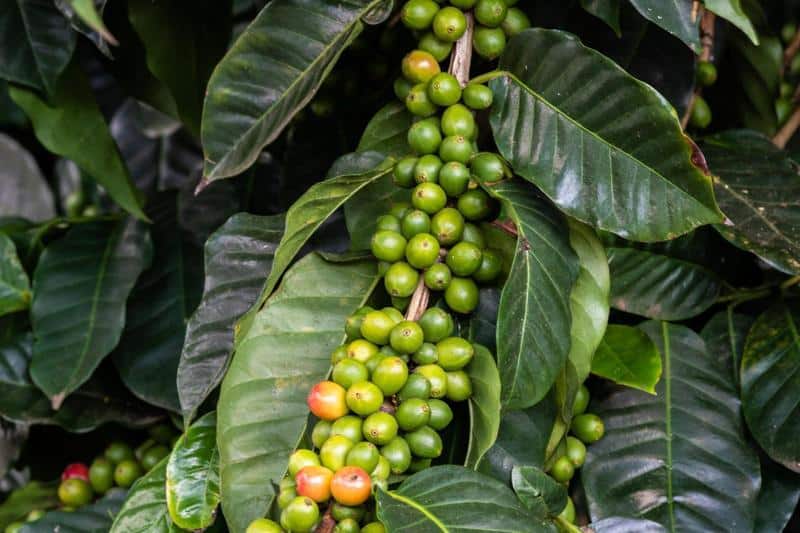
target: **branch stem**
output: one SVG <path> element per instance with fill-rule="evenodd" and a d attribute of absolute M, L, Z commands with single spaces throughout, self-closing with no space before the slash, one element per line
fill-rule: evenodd
<path fill-rule="evenodd" d="M 784 52 L 783 64 L 782 68 L 781 75 L 791 63 L 794 58 L 800 50 L 800 28 L 795 34 L 789 44 L 786 48 Z"/>
<path fill-rule="evenodd" d="M 772 139 L 773 144 L 782 149 L 784 148 L 800 126 L 800 107 L 796 107 L 792 114 L 789 118 Z"/>
<path fill-rule="evenodd" d="M 409 321 L 418 321 L 427 308 L 430 298 L 430 291 L 424 282 L 424 276 L 420 275 L 419 281 L 410 301 L 406 312 L 405 319 Z"/>
<path fill-rule="evenodd" d="M 451 75 L 455 76 L 461 86 L 464 87 L 469 81 L 472 52 L 472 38 L 474 26 L 474 19 L 472 13 L 468 12 L 466 16 L 467 25 L 466 30 L 456 43 L 452 54 L 448 71 Z"/>
<path fill-rule="evenodd" d="M 702 49 L 698 59 L 701 61 L 711 61 L 713 49 L 715 28 L 715 14 L 707 10 L 703 10 L 700 26 Z M 681 120 L 681 127 L 685 130 L 691 116 L 695 103 L 702 93 L 702 87 L 698 85 L 691 96 L 685 112 Z"/>

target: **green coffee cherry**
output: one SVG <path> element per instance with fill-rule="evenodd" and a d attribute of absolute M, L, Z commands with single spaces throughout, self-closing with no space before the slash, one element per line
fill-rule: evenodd
<path fill-rule="evenodd" d="M 472 312 L 478 305 L 479 293 L 477 286 L 472 279 L 466 278 L 454 277 L 445 291 L 445 301 L 450 309 L 459 313 L 468 314 Z"/>
<path fill-rule="evenodd" d="M 414 188 L 412 192 L 412 205 L 416 208 L 421 210 L 429 214 L 436 214 L 432 220 L 432 231 L 436 232 L 436 219 L 444 210 L 447 200 L 446 192 L 437 184 L 433 183 L 421 183 Z M 439 239 L 439 243 L 444 243 Z"/>
<path fill-rule="evenodd" d="M 489 108 L 491 106 L 493 99 L 493 93 L 487 86 L 470 82 L 462 91 L 462 97 L 465 105 L 474 110 L 481 110 Z"/>
<path fill-rule="evenodd" d="M 507 11 L 507 13 L 503 21 L 500 26 L 509 38 L 517 34 L 531 26 L 530 20 L 524 12 L 518 8 L 511 7 Z"/>
<path fill-rule="evenodd" d="M 364 339 L 356 339 L 347 345 L 346 352 L 346 356 L 360 362 L 365 363 L 371 359 L 378 351 L 378 349 L 376 345 L 369 341 Z"/>
<path fill-rule="evenodd" d="M 442 263 L 434 263 L 424 272 L 424 283 L 430 290 L 441 291 L 446 289 L 452 279 L 452 274 L 449 267 Z"/>
<path fill-rule="evenodd" d="M 357 443 L 362 440 L 362 419 L 357 416 L 351 415 L 345 415 L 332 423 L 328 438 L 338 436 L 347 438 L 352 443 Z"/>
<path fill-rule="evenodd" d="M 331 506 L 331 515 L 335 520 L 340 521 L 347 519 L 352 519 L 357 521 L 361 521 L 367 512 L 363 506 L 346 506 L 334 501 Z"/>
<path fill-rule="evenodd" d="M 404 386 L 398 394 L 398 398 L 402 401 L 406 401 L 411 398 L 417 398 L 426 400 L 430 397 L 431 389 L 431 385 L 427 378 L 417 373 L 412 373 L 409 376 Z"/>
<path fill-rule="evenodd" d="M 411 296 L 417 286 L 419 279 L 419 272 L 407 263 L 403 262 L 397 262 L 392 265 L 386 273 L 384 279 L 384 285 L 388 293 L 394 297 L 404 297 Z"/>
<path fill-rule="evenodd" d="M 400 101 L 405 102 L 406 98 L 408 95 L 413 85 L 406 78 L 400 77 L 395 79 L 393 83 L 393 90 L 395 95 Z"/>
<path fill-rule="evenodd" d="M 407 380 L 409 372 L 406 364 L 400 357 L 391 356 L 383 359 L 376 367 L 372 374 L 372 380 L 386 396 L 390 396 L 400 391 L 405 384 Z M 421 341 L 422 334 L 420 330 L 419 335 Z"/>
<path fill-rule="evenodd" d="M 418 322 L 423 331 L 426 342 L 437 343 L 452 335 L 454 328 L 454 322 L 452 317 L 447 312 L 439 308 L 433 307 L 426 310 L 420 318 Z"/>
<path fill-rule="evenodd" d="M 346 457 L 346 466 L 357 466 L 370 473 L 377 465 L 380 457 L 380 453 L 377 447 L 373 443 L 363 441 L 356 444 L 351 448 Z"/>
<path fill-rule="evenodd" d="M 348 518 L 338 522 L 334 527 L 333 533 L 359 533 L 361 530 L 357 521 Z"/>
<path fill-rule="evenodd" d="M 391 331 L 395 324 L 394 320 L 386 313 L 382 310 L 377 311 L 371 311 L 364 316 L 361 327 L 361 335 L 368 341 L 380 345 L 387 344 Z M 361 358 L 356 358 L 363 363 L 367 361 Z M 370 357 L 378 350 L 370 352 Z"/>
<path fill-rule="evenodd" d="M 406 109 L 415 116 L 424 117 L 429 117 L 436 113 L 437 109 L 436 105 L 430 101 L 427 95 L 426 84 L 421 83 L 411 87 L 405 99 Z"/>
<path fill-rule="evenodd" d="M 399 427 L 405 431 L 411 431 L 419 428 L 427 424 L 430 419 L 431 411 L 427 401 L 417 398 L 411 398 L 400 403 L 395 414 Z"/>
<path fill-rule="evenodd" d="M 396 186 L 403 188 L 411 188 L 415 185 L 414 176 L 414 169 L 418 159 L 414 157 L 406 157 L 397 162 L 393 171 L 393 181 Z"/>
<path fill-rule="evenodd" d="M 381 448 L 381 455 L 389 462 L 391 473 L 397 475 L 402 474 L 409 468 L 412 458 L 411 451 L 407 442 L 403 437 L 396 436 Z"/>
<path fill-rule="evenodd" d="M 417 457 L 434 459 L 440 456 L 443 450 L 443 444 L 440 436 L 435 430 L 427 426 L 425 426 L 405 435 L 405 439 L 413 455 Z"/>
<path fill-rule="evenodd" d="M 487 194 L 482 189 L 473 189 L 466 192 L 459 197 L 457 203 L 458 211 L 462 214 L 465 219 L 472 221 L 478 221 L 486 219 L 492 213 L 493 207 L 493 203 Z"/>
<path fill-rule="evenodd" d="M 467 25 L 466 18 L 463 12 L 459 8 L 448 6 L 439 10 L 434 17 L 432 23 L 433 31 L 437 38 L 443 41 L 452 43 L 456 41 L 465 33 Z"/>
<path fill-rule="evenodd" d="M 712 120 L 712 115 L 711 110 L 706 101 L 701 96 L 697 96 L 694 103 L 690 117 L 689 123 L 694 127 L 700 129 L 704 129 L 708 127 Z"/>
<path fill-rule="evenodd" d="M 574 505 L 572 500 L 568 495 L 567 499 L 567 503 L 564 508 L 558 516 L 560 518 L 569 523 L 574 523 L 576 518 L 576 513 Z"/>
<path fill-rule="evenodd" d="M 334 366 L 332 373 L 332 380 L 346 389 L 358 382 L 369 380 L 369 373 L 366 366 L 357 360 L 348 358 L 341 361 Z"/>
<path fill-rule="evenodd" d="M 323 466 L 324 466 L 335 472 L 345 466 L 347 455 L 354 445 L 353 441 L 343 436 L 337 435 L 329 438 L 321 447 L 319 456 Z"/>
<path fill-rule="evenodd" d="M 502 29 L 478 26 L 473 33 L 473 48 L 478 55 L 487 59 L 495 59 L 501 55 L 506 45 L 506 36 Z"/>
<path fill-rule="evenodd" d="M 441 187 L 439 187 L 445 200 L 437 204 L 443 206 L 436 211 L 431 221 L 431 232 L 437 239 L 442 246 L 449 246 L 454 244 L 460 240 L 464 230 L 464 217 L 460 211 L 451 207 L 444 208 L 446 201 L 446 195 Z"/>
<path fill-rule="evenodd" d="M 480 267 L 482 259 L 482 252 L 476 245 L 471 243 L 462 241 L 458 243 L 449 250 L 446 257 L 446 263 L 454 275 L 464 277 L 472 275 Z"/>
<path fill-rule="evenodd" d="M 376 231 L 386 230 L 401 233 L 402 231 L 401 221 L 392 215 L 381 215 L 376 221 Z M 350 317 L 349 316 L 345 328 L 347 335 L 355 334 L 357 339 L 360 334 L 360 321 L 364 314 L 358 316 L 358 312 Z M 358 326 L 351 326 L 349 322 L 351 318 L 357 322 Z"/>
<path fill-rule="evenodd" d="M 301 469 L 307 466 L 316 466 L 320 465 L 320 458 L 312 450 L 300 449 L 292 453 L 289 459 L 288 468 L 289 475 L 293 478 Z"/>
<path fill-rule="evenodd" d="M 409 145 L 417 154 L 432 154 L 437 153 L 442 140 L 441 133 L 439 126 L 435 120 L 430 119 L 418 121 L 409 128 L 407 139 Z M 416 173 L 416 165 L 415 167 L 415 175 Z"/>
<path fill-rule="evenodd" d="M 573 416 L 583 414 L 588 406 L 590 399 L 590 394 L 588 389 L 583 383 L 579 388 L 574 399 L 572 412 Z"/>
<path fill-rule="evenodd" d="M 410 239 L 416 235 L 430 232 L 431 223 L 430 216 L 423 211 L 415 209 L 407 214 L 400 223 L 401 231 L 404 236 L 408 239 Z"/>
<path fill-rule="evenodd" d="M 311 498 L 299 496 L 291 501 L 283 512 L 285 515 L 285 522 L 289 530 L 299 532 L 306 532 L 311 530 L 318 521 L 320 516 L 318 506 Z"/>
<path fill-rule="evenodd" d="M 429 27 L 432 23 L 435 16 L 439 10 L 438 4 L 432 0 L 409 0 L 404 6 L 401 12 L 401 21 L 408 27 L 415 30 L 423 30 Z"/>
<path fill-rule="evenodd" d="M 443 133 L 447 136 L 461 135 L 469 139 L 474 139 L 476 131 L 476 125 L 474 117 L 472 113 L 468 108 L 461 104 L 457 103 L 448 107 L 443 113 L 441 119 L 441 128 Z"/>
<path fill-rule="evenodd" d="M 444 401 L 437 399 L 429 399 L 427 402 L 430 409 L 430 419 L 427 425 L 439 432 L 448 426 L 454 417 L 453 413 L 449 405 Z"/>
<path fill-rule="evenodd" d="M 413 178 L 415 184 L 427 182 L 436 183 L 438 182 L 438 176 L 443 164 L 442 160 L 437 156 L 433 154 L 427 154 L 420 157 L 415 165 Z"/>
<path fill-rule="evenodd" d="M 478 226 L 472 223 L 465 223 L 464 229 L 461 240 L 465 242 L 469 242 L 474 244 L 484 251 L 486 248 L 486 243 L 483 232 Z"/>
<path fill-rule="evenodd" d="M 439 155 L 442 161 L 447 162 L 458 162 L 464 164 L 469 161 L 473 153 L 473 146 L 471 141 L 465 137 L 460 135 L 455 135 L 444 138 L 441 143 L 439 149 Z"/>
<path fill-rule="evenodd" d="M 711 86 L 717 81 L 717 70 L 714 64 L 709 61 L 699 61 L 697 65 L 696 76 L 697 82 L 702 86 Z"/>
<path fill-rule="evenodd" d="M 474 8 L 474 14 L 476 21 L 484 26 L 491 27 L 496 27 L 500 25 L 506 17 L 507 11 L 507 5 L 505 0 L 478 0 Z"/>
<path fill-rule="evenodd" d="M 401 354 L 411 354 L 420 349 L 424 341 L 424 331 L 418 323 L 411 321 L 403 321 L 395 326 L 390 335 L 390 346 Z"/>
<path fill-rule="evenodd" d="M 601 439 L 604 434 L 604 425 L 602 421 L 597 415 L 591 414 L 582 414 L 573 418 L 570 429 L 575 436 L 586 444 L 591 444 Z"/>
<path fill-rule="evenodd" d="M 494 281 L 503 269 L 503 260 L 498 253 L 493 250 L 484 249 L 481 254 L 481 263 L 477 270 L 472 273 L 472 278 L 476 281 L 483 283 Z"/>
<path fill-rule="evenodd" d="M 449 371 L 460 370 L 470 363 L 474 355 L 474 348 L 472 344 L 465 339 L 458 337 L 449 337 L 437 343 L 438 365 L 444 369 Z"/>
<path fill-rule="evenodd" d="M 464 163 L 451 160 L 443 165 L 439 172 L 439 184 L 449 197 L 457 197 L 462 194 L 467 190 L 470 179 L 470 171 Z"/>
<path fill-rule="evenodd" d="M 429 100 L 435 104 L 441 106 L 450 106 L 457 103 L 461 98 L 462 91 L 459 82 L 452 74 L 442 72 L 436 75 L 428 82 L 427 91 Z"/>
<path fill-rule="evenodd" d="M 382 230 L 375 233 L 371 240 L 371 251 L 376 258 L 383 261 L 392 262 L 400 260 L 404 257 L 407 241 L 401 234 L 393 231 Z"/>
<path fill-rule="evenodd" d="M 372 382 L 365 381 L 354 384 L 347 389 L 346 400 L 348 408 L 355 413 L 362 416 L 366 416 L 376 412 L 382 406 L 384 399 L 384 395 L 380 388 Z"/>
<path fill-rule="evenodd" d="M 586 447 L 579 439 L 569 436 L 566 438 L 566 455 L 572 463 L 575 468 L 579 468 L 584 464 L 586 456 Z"/>
<path fill-rule="evenodd" d="M 447 372 L 447 398 L 452 401 L 457 402 L 463 401 L 469 399 L 472 395 L 472 383 L 468 374 L 462 370 L 456 370 L 458 371 Z"/>
<path fill-rule="evenodd" d="M 574 475 L 575 470 L 573 464 L 567 456 L 560 456 L 551 467 L 550 474 L 556 481 L 563 483 L 568 482 Z"/>
<path fill-rule="evenodd" d="M 363 435 L 368 441 L 381 446 L 387 444 L 397 436 L 398 428 L 398 424 L 395 418 L 390 414 L 383 412 L 374 412 L 364 420 L 362 428 Z"/>
<path fill-rule="evenodd" d="M 315 424 L 312 430 L 311 438 L 313 446 L 319 450 L 326 440 L 330 437 L 332 424 L 330 421 L 322 420 L 318 420 Z"/>
<path fill-rule="evenodd" d="M 387 459 L 382 455 L 379 459 L 378 464 L 369 475 L 374 479 L 388 479 L 391 474 L 391 466 Z"/>
<path fill-rule="evenodd" d="M 426 342 L 412 355 L 412 360 L 419 365 L 432 364 L 438 362 L 438 351 L 436 347 L 433 343 Z"/>
<path fill-rule="evenodd" d="M 448 57 L 452 50 L 453 46 L 452 42 L 443 41 L 438 38 L 431 32 L 426 32 L 421 38 L 418 44 L 418 48 L 423 51 L 430 53 L 437 61 L 442 61 Z"/>
<path fill-rule="evenodd" d="M 417 367 L 414 372 L 426 378 L 430 384 L 430 398 L 442 398 L 446 396 L 447 390 L 447 379 L 446 372 L 437 364 L 431 364 Z"/>

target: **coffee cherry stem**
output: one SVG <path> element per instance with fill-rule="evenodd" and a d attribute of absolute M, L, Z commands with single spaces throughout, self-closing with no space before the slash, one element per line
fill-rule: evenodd
<path fill-rule="evenodd" d="M 474 25 L 474 19 L 471 11 L 465 14 L 467 24 L 465 33 L 456 42 L 451 58 L 448 72 L 456 78 L 462 88 L 466 86 L 469 80 L 472 52 L 472 40 Z"/>
<path fill-rule="evenodd" d="M 491 225 L 497 227 L 513 237 L 518 237 L 518 232 L 516 226 L 514 222 L 510 220 L 503 221 L 499 220 L 491 221 Z"/>
<path fill-rule="evenodd" d="M 332 509 L 333 501 L 328 506 L 323 516 L 315 530 L 315 533 L 332 533 L 335 527 L 337 522 L 332 516 Z"/>
<path fill-rule="evenodd" d="M 420 276 L 419 280 L 412 296 L 405 315 L 406 320 L 415 322 L 419 320 L 422 315 L 426 310 L 428 306 L 430 297 L 430 291 L 425 284 L 423 276 Z"/>
<path fill-rule="evenodd" d="M 497 69 L 479 75 L 469 80 L 469 83 L 474 84 L 483 84 L 494 79 L 508 74 L 508 72 L 503 70 L 497 70 Z"/>

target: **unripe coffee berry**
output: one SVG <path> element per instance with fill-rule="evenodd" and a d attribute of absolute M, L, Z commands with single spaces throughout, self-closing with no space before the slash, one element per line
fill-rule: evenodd
<path fill-rule="evenodd" d="M 392 265 L 386 273 L 384 279 L 384 285 L 388 293 L 394 297 L 405 297 L 409 296 L 414 292 L 419 280 L 419 272 L 407 263 L 403 262 L 397 262 Z"/>
<path fill-rule="evenodd" d="M 432 0 L 408 0 L 401 11 L 401 19 L 404 24 L 411 29 L 420 30 L 428 28 L 431 24 L 435 16 L 439 10 L 438 4 Z"/>
<path fill-rule="evenodd" d="M 450 42 L 455 42 L 465 33 L 467 25 L 466 18 L 463 12 L 459 8 L 449 6 L 441 9 L 437 12 L 432 21 L 433 31 L 437 38 L 443 41 Z"/>
<path fill-rule="evenodd" d="M 417 162 L 414 169 L 413 180 L 414 184 L 417 184 L 427 182 L 437 183 L 440 170 L 444 164 L 438 155 L 431 154 L 427 154 L 420 157 Z"/>
<path fill-rule="evenodd" d="M 450 106 L 457 103 L 461 97 L 461 87 L 457 79 L 452 75 L 448 73 L 439 73 L 430 79 L 428 83 L 427 90 L 428 97 L 430 101 L 440 106 Z"/>
<path fill-rule="evenodd" d="M 421 183 L 414 188 L 412 192 L 412 205 L 416 208 L 421 210 L 429 214 L 437 213 L 432 220 L 432 230 L 435 231 L 436 222 L 436 218 L 444 208 L 447 202 L 447 197 L 445 192 L 438 184 L 432 183 Z M 439 243 L 443 242 L 439 238 Z"/>

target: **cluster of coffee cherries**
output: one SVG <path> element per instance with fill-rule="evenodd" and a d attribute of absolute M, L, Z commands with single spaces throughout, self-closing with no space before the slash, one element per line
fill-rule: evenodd
<path fill-rule="evenodd" d="M 281 482 L 277 502 L 282 511 L 279 525 L 262 518 L 250 533 L 289 531 L 298 533 L 312 530 L 321 519 L 320 504 L 330 502 L 330 517 L 337 522 L 333 531 L 340 533 L 382 533 L 384 526 L 375 520 L 370 500 L 377 486 L 386 489 L 390 475 L 398 476 L 423 470 L 442 454 L 443 442 L 438 432 L 444 430 L 454 417 L 449 403 L 467 400 L 472 394 L 472 383 L 465 369 L 474 357 L 474 346 L 466 340 L 453 335 L 455 324 L 452 316 L 441 308 L 428 308 L 417 321 L 408 320 L 394 307 L 379 309 L 364 307 L 347 319 L 345 328 L 349 341 L 333 351 L 331 380 L 315 384 L 308 397 L 308 407 L 318 419 L 310 435 L 314 449 L 299 449 L 290 457 L 287 478 Z"/>
<path fill-rule="evenodd" d="M 586 412 L 590 399 L 590 394 L 585 385 L 581 385 L 576 395 L 573 407 L 573 416 L 570 426 L 571 435 L 566 436 L 564 447 L 560 450 L 564 452 L 550 466 L 549 475 L 558 482 L 568 484 L 573 477 L 577 469 L 584 465 L 586 457 L 586 445 L 594 443 L 601 439 L 605 431 L 603 422 L 597 415 Z M 575 508 L 572 499 L 568 498 L 566 506 L 559 516 L 570 524 L 575 522 Z"/>
<path fill-rule="evenodd" d="M 689 124 L 695 128 L 700 129 L 704 129 L 708 127 L 712 120 L 712 112 L 706 100 L 700 94 L 696 94 L 694 102 L 689 120 Z M 718 76 L 716 66 L 710 61 L 701 60 L 697 62 L 696 73 L 696 81 L 699 87 L 709 87 L 715 84 Z"/>
<path fill-rule="evenodd" d="M 442 7 L 439 2 L 432 0 L 409 0 L 402 9 L 401 16 L 403 23 L 409 28 L 419 33 L 419 49 L 429 52 L 439 61 L 446 59 L 451 52 L 454 44 L 467 31 L 467 20 L 465 12 L 471 10 L 476 22 L 472 40 L 473 49 L 479 55 L 487 59 L 494 59 L 502 53 L 509 38 L 530 26 L 530 21 L 523 11 L 513 6 L 518 0 L 450 0 L 450 5 Z"/>
<path fill-rule="evenodd" d="M 121 441 L 116 441 L 109 444 L 102 455 L 95 458 L 90 466 L 80 462 L 68 464 L 61 473 L 61 480 L 57 492 L 62 510 L 70 511 L 92 503 L 96 497 L 103 495 L 115 487 L 126 489 L 157 464 L 170 453 L 171 448 L 178 436 L 174 428 L 166 424 L 160 424 L 149 428 L 149 438 L 134 450 L 130 445 Z M 24 522 L 13 522 L 6 527 L 5 533 L 16 533 L 24 526 Z M 34 510 L 27 516 L 26 521 L 36 520 L 44 514 L 44 510 Z"/>

